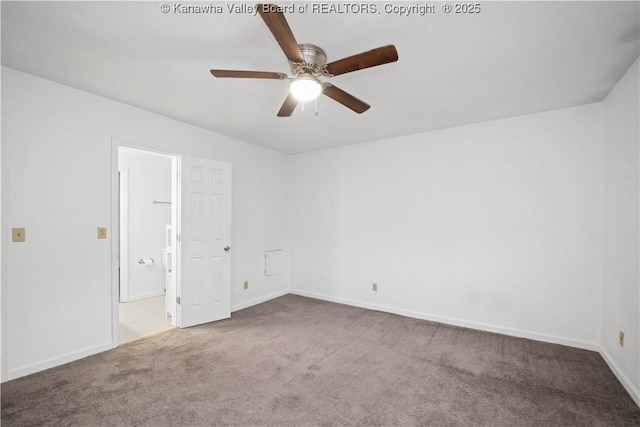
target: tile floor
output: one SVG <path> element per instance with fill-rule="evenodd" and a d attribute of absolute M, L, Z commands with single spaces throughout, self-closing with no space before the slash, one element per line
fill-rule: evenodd
<path fill-rule="evenodd" d="M 171 318 L 166 316 L 165 303 L 165 296 L 161 296 L 124 303 L 120 303 L 119 307 L 120 339 L 120 344 L 124 343 L 152 334 L 173 328 L 171 322 Z"/>

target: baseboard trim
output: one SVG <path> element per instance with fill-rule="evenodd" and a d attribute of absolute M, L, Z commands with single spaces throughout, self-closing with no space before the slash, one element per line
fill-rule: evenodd
<path fill-rule="evenodd" d="M 9 369 L 7 375 L 6 381 L 15 379 L 52 368 L 102 352 L 113 349 L 112 341 L 111 341 L 95 346 L 86 348 L 76 352 L 69 353 L 40 362 L 14 369 Z"/>
<path fill-rule="evenodd" d="M 435 315 L 390 307 L 305 291 L 293 290 L 283 290 L 231 306 L 231 312 L 238 311 L 288 294 L 292 294 L 337 303 L 431 321 L 450 325 L 463 327 L 506 335 L 563 345 L 599 352 L 616 377 L 637 405 L 640 406 L 640 392 L 619 367 L 605 349 L 596 344 L 545 334 L 536 333 L 476 322 L 467 321 Z M 112 341 L 88 348 L 15 369 L 8 369 L 6 378 L 2 378 L 2 382 L 8 381 L 42 371 L 109 350 L 113 348 Z"/>
<path fill-rule="evenodd" d="M 232 313 L 255 305 L 260 304 L 273 299 L 286 295 L 291 292 L 287 289 L 280 291 L 247 301 L 232 305 L 231 310 Z"/>
<path fill-rule="evenodd" d="M 427 313 L 401 309 L 382 305 L 373 304 L 345 298 L 329 296 L 327 295 L 292 289 L 289 293 L 297 295 L 333 302 L 374 310 L 415 318 L 456 326 L 479 330 L 538 341 L 568 346 L 598 352 L 600 351 L 600 346 L 594 343 L 586 342 L 563 337 L 509 328 L 488 324 L 440 316 Z"/>
<path fill-rule="evenodd" d="M 456 326 L 496 333 L 550 343 L 563 345 L 598 352 L 605 361 L 611 370 L 636 404 L 640 407 L 640 392 L 604 348 L 597 344 L 551 335 L 532 332 L 469 321 L 401 309 L 343 298 L 305 291 L 292 289 L 289 293 L 296 295 L 328 301 L 363 308 L 374 310 Z"/>
<path fill-rule="evenodd" d="M 131 302 L 145 299 L 157 297 L 165 295 L 165 291 L 156 291 L 150 293 L 132 296 L 131 295 L 127 301 L 127 302 Z"/>
<path fill-rule="evenodd" d="M 1 378 L 3 382 L 9 381 L 61 365 L 109 350 L 114 348 L 113 343 L 110 341 L 100 345 L 87 348 L 43 361 L 14 369 L 9 369 L 5 378 Z M 231 311 L 233 312 L 259 304 L 288 294 L 289 290 L 283 290 L 278 292 L 274 293 L 248 301 L 233 305 Z"/>
<path fill-rule="evenodd" d="M 639 390 L 635 387 L 623 371 L 622 371 L 609 354 L 604 348 L 600 348 L 600 353 L 603 358 L 616 377 L 626 390 L 638 406 L 640 406 L 640 394 Z"/>

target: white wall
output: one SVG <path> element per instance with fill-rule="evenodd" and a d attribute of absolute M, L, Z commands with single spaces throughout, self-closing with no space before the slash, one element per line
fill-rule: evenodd
<path fill-rule="evenodd" d="M 118 103 L 8 69 L 2 68 L 2 208 L 3 364 L 3 381 L 111 347 L 111 242 L 95 239 L 96 227 L 110 225 L 110 137 L 162 151 L 209 157 L 233 163 L 232 306 L 236 309 L 288 292 L 289 252 L 293 252 L 290 271 L 292 292 L 368 307 L 587 348 L 601 348 L 608 362 L 636 399 L 639 380 L 638 218 L 639 214 L 638 69 L 637 62 L 603 103 L 473 125 L 289 157 Z M 285 249 L 283 275 L 264 279 L 264 250 Z M 10 227 L 26 226 L 27 243 L 10 243 Z M 617 330 L 626 331 L 625 349 L 617 347 Z M 371 281 L 379 284 L 378 293 L 371 292 Z M 242 290 L 242 281 L 249 280 L 249 290 Z"/>
<path fill-rule="evenodd" d="M 293 292 L 393 312 L 589 348 L 597 348 L 599 335 L 602 226 L 602 115 L 600 103 L 584 106 L 293 156 L 290 183 L 291 284 Z M 371 292 L 372 281 L 379 284 L 378 292 Z"/>
<path fill-rule="evenodd" d="M 639 404 L 640 374 L 640 297 L 639 293 L 640 273 L 640 253 L 639 249 L 640 215 L 639 201 L 640 193 L 640 138 L 639 133 L 640 123 L 639 66 L 637 60 L 604 101 L 604 233 L 601 344 L 608 362 Z M 618 343 L 619 330 L 625 332 L 625 345 L 621 348 Z"/>
<path fill-rule="evenodd" d="M 232 267 L 232 310 L 288 292 L 288 273 L 264 279 L 264 250 L 283 249 L 287 252 L 287 203 L 288 157 L 284 155 L 103 98 L 9 69 L 2 68 L 2 197 L 3 275 L 2 279 L 5 353 L 3 381 L 111 348 L 111 228 L 107 240 L 96 240 L 96 227 L 111 225 L 111 137 L 164 152 L 185 154 L 231 162 L 233 166 Z M 26 226 L 26 243 L 9 243 L 10 228 Z M 243 280 L 250 280 L 249 291 L 242 290 Z"/>
<path fill-rule="evenodd" d="M 128 178 L 128 222 L 128 294 L 126 299 L 129 301 L 163 295 L 166 284 L 166 276 L 162 261 L 162 250 L 165 246 L 166 226 L 171 224 L 171 204 L 153 204 L 153 200 L 171 202 L 171 188 L 172 166 L 170 157 L 149 152 L 120 146 L 119 153 L 119 169 L 126 169 Z M 150 265 L 140 265 L 137 260 L 153 258 L 154 263 Z"/>

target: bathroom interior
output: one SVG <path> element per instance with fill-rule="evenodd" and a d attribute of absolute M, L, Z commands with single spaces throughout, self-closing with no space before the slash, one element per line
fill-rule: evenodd
<path fill-rule="evenodd" d="M 118 161 L 120 200 L 119 220 L 120 224 L 120 257 L 119 328 L 120 344 L 131 342 L 175 327 L 175 277 L 173 269 L 175 239 L 174 235 L 176 212 L 174 204 L 175 184 L 172 179 L 177 163 L 175 156 L 120 146 L 118 150 Z"/>

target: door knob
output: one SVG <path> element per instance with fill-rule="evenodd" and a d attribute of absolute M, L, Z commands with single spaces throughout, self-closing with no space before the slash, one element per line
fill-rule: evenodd
<path fill-rule="evenodd" d="M 230 248 L 231 247 L 227 245 L 227 246 L 224 247 L 224 251 L 227 252 L 229 252 Z"/>

